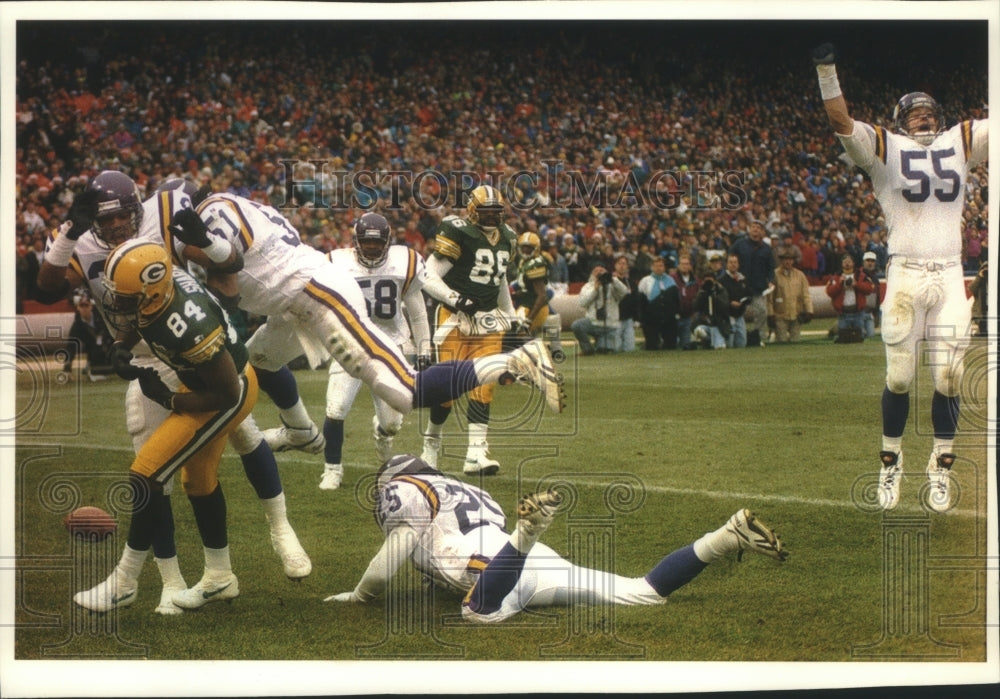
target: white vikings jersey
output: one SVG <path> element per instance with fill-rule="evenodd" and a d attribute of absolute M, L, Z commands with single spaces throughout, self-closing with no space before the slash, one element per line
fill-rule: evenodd
<path fill-rule="evenodd" d="M 321 267 L 328 263 L 324 254 L 308 245 L 302 244 L 299 234 L 287 219 L 275 209 L 251 200 L 223 193 L 210 195 L 197 209 L 211 234 L 225 239 L 241 251 L 244 258 L 244 267 L 236 277 L 241 298 L 239 306 L 252 313 L 271 316 L 281 314 Z"/>
<path fill-rule="evenodd" d="M 386 258 L 382 264 L 374 268 L 363 265 L 358 261 L 354 249 L 349 248 L 333 250 L 326 255 L 331 263 L 344 273 L 354 277 L 363 292 L 369 318 L 401 347 L 410 339 L 410 323 L 423 327 L 413 327 L 413 340 L 416 347 L 426 347 L 430 335 L 425 312 L 421 314 L 423 323 L 414 322 L 413 314 L 405 313 L 406 309 L 425 309 L 421 290 L 424 266 L 424 260 L 414 250 L 402 245 L 391 245 Z"/>
<path fill-rule="evenodd" d="M 166 244 L 176 260 L 179 260 L 178 251 L 182 244 L 176 248 L 170 247 L 171 235 L 168 228 L 171 222 L 173 213 L 183 208 L 191 208 L 191 199 L 180 190 L 168 190 L 157 194 L 142 202 L 143 212 L 142 221 L 136 239 L 146 240 L 160 244 Z M 101 279 L 105 262 L 113 249 L 96 237 L 92 228 L 79 237 L 68 265 L 86 281 L 99 310 L 104 313 L 102 298 L 104 290 Z M 48 233 L 47 250 L 55 239 L 58 228 Z"/>
<path fill-rule="evenodd" d="M 416 546 L 410 554 L 415 568 L 438 583 L 464 593 L 474 585 L 477 574 L 509 538 L 505 530 L 506 520 L 501 507 L 490 495 L 474 485 L 440 474 L 397 475 L 380 491 L 375 514 L 378 523 L 386 536 L 397 527 L 411 527 L 418 535 Z"/>
<path fill-rule="evenodd" d="M 921 145 L 907 137 L 863 122 L 855 121 L 851 136 L 838 136 L 851 159 L 871 177 L 875 194 L 882 208 L 889 233 L 888 246 L 890 254 L 921 260 L 959 260 L 961 253 L 961 223 L 968 172 L 988 157 L 987 121 L 967 120 L 942 133 L 928 146 Z"/>

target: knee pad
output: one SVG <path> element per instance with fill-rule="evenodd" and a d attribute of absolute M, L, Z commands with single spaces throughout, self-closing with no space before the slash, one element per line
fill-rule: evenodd
<path fill-rule="evenodd" d="M 912 385 L 915 373 L 913 353 L 909 352 L 896 352 L 888 354 L 887 359 L 886 384 L 890 391 L 894 393 L 908 393 Z"/>
<path fill-rule="evenodd" d="M 263 438 L 262 434 L 255 422 L 253 415 L 248 415 L 240 425 L 230 433 L 229 438 L 230 443 L 236 452 L 241 456 L 250 453 L 259 445 Z"/>
<path fill-rule="evenodd" d="M 951 398 L 959 395 L 962 382 L 964 375 L 964 363 L 961 356 L 957 356 L 951 361 L 945 364 L 932 367 L 932 377 L 935 390 L 947 397 Z"/>
<path fill-rule="evenodd" d="M 143 395 L 138 381 L 131 381 L 127 388 L 125 400 L 126 424 L 128 432 L 132 439 L 134 449 L 137 453 L 160 425 L 166 419 L 170 412 L 158 404 L 148 399 Z"/>

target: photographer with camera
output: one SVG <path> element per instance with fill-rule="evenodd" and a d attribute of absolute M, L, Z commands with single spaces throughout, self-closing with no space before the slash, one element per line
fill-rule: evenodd
<path fill-rule="evenodd" d="M 661 256 L 656 256 L 652 263 L 651 273 L 638 282 L 638 312 L 645 340 L 644 346 L 646 350 L 675 349 L 677 345 L 677 316 L 680 306 L 680 292 L 672 276 L 666 273 L 666 260 Z"/>
<path fill-rule="evenodd" d="M 588 282 L 582 287 L 578 299 L 586 314 L 571 324 L 571 329 L 579 344 L 581 355 L 590 356 L 598 352 L 605 353 L 618 351 L 616 339 L 619 326 L 619 303 L 629 291 L 627 285 L 600 264 L 592 269 Z M 592 337 L 596 342 L 591 342 Z"/>
<path fill-rule="evenodd" d="M 865 274 L 855 271 L 855 264 L 852 256 L 846 255 L 842 261 L 842 274 L 831 279 L 826 286 L 826 293 L 831 298 L 833 306 L 838 315 L 836 343 L 852 343 L 863 342 L 865 335 L 865 311 L 868 295 L 875 291 L 875 285 Z"/>
<path fill-rule="evenodd" d="M 695 299 L 695 328 L 692 335 L 695 346 L 716 349 L 725 349 L 731 330 L 729 310 L 729 297 L 725 288 L 710 270 L 703 278 L 699 291 Z"/>

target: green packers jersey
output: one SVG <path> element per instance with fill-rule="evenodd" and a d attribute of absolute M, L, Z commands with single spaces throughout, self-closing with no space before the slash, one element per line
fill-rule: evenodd
<path fill-rule="evenodd" d="M 550 266 L 548 259 L 544 254 L 540 254 L 523 261 L 519 266 L 517 278 L 518 290 L 515 300 L 515 305 L 527 307 L 529 310 L 533 307 L 537 297 L 534 287 L 534 283 L 541 278 L 547 285 Z"/>
<path fill-rule="evenodd" d="M 188 389 L 197 390 L 205 388 L 195 374 L 195 367 L 211 360 L 222 348 L 229 351 L 238 372 L 242 372 L 248 360 L 248 352 L 244 344 L 239 341 L 237 333 L 226 312 L 206 290 L 192 276 L 174 267 L 174 294 L 170 303 L 154 316 L 143 319 L 138 329 L 139 334 L 147 343 L 155 355 L 175 370 L 179 378 Z"/>
<path fill-rule="evenodd" d="M 493 235 L 495 242 L 478 226 L 456 216 L 449 216 L 442 220 L 437 229 L 434 254 L 452 262 L 452 268 L 443 278 L 449 288 L 478 302 L 480 310 L 492 310 L 496 309 L 500 286 L 507 283 L 506 273 L 508 265 L 514 256 L 516 247 L 516 234 L 507 224 L 502 224 Z"/>

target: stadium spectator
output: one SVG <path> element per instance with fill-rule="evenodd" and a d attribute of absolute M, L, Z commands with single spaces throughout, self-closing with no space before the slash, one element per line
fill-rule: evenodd
<path fill-rule="evenodd" d="M 728 292 L 713 272 L 709 271 L 702 279 L 695 303 L 694 329 L 692 336 L 695 346 L 716 349 L 725 349 L 731 332 Z"/>
<path fill-rule="evenodd" d="M 769 302 L 765 300 L 765 292 L 774 288 L 775 272 L 775 263 L 771 248 L 764 241 L 765 230 L 761 221 L 754 219 L 749 222 L 746 236 L 736 240 L 730 248 L 728 253 L 736 255 L 739 260 L 739 271 L 745 278 L 752 294 L 751 302 L 746 312 L 747 338 L 747 347 L 759 347 L 764 345 L 761 331 L 767 326 L 769 317 L 768 308 Z M 794 254 L 792 260 L 794 265 Z"/>
<path fill-rule="evenodd" d="M 744 314 L 752 298 L 750 289 L 743 275 L 739 271 L 739 259 L 737 255 L 725 252 L 726 268 L 718 277 L 721 283 L 726 290 L 729 301 L 730 328 L 731 332 L 727 340 L 727 347 L 742 348 L 746 346 L 747 339 L 746 326 Z"/>
<path fill-rule="evenodd" d="M 875 291 L 875 286 L 863 271 L 856 271 L 853 258 L 845 256 L 842 262 L 842 275 L 832 277 L 826 286 L 825 292 L 831 299 L 834 310 L 838 313 L 836 342 L 843 343 L 852 343 L 864 341 L 865 336 L 865 311 L 867 307 L 867 296 Z"/>
<path fill-rule="evenodd" d="M 801 333 L 801 326 L 811 321 L 814 309 L 810 294 L 808 281 L 803 272 L 794 267 L 795 253 L 790 249 L 784 248 L 779 251 L 780 267 L 775 275 L 773 292 L 766 297 L 768 325 L 773 328 L 777 343 L 785 343 L 797 341 Z"/>
<path fill-rule="evenodd" d="M 655 257 L 652 262 L 652 268 L 650 274 L 640 280 L 637 287 L 638 314 L 644 337 L 644 348 L 648 350 L 675 349 L 677 345 L 677 315 L 680 304 L 679 291 L 673 277 L 666 272 L 666 260 L 662 257 Z"/>
<path fill-rule="evenodd" d="M 884 295 L 884 285 L 882 281 L 882 276 L 877 267 L 877 253 L 870 250 L 863 255 L 861 274 L 865 275 L 873 285 L 874 289 L 866 298 L 864 314 L 864 338 L 874 337 L 875 329 L 880 326 L 881 318 L 881 302 Z"/>
<path fill-rule="evenodd" d="M 620 253 L 615 256 L 613 276 L 627 286 L 629 292 L 619 301 L 619 326 L 615 341 L 616 351 L 631 352 L 636 350 L 635 327 L 638 322 L 638 284 L 631 278 L 628 260 L 624 253 Z"/>
<path fill-rule="evenodd" d="M 581 354 L 588 357 L 596 353 L 608 353 L 618 351 L 616 344 L 616 336 L 619 325 L 619 303 L 629 291 L 628 287 L 611 272 L 601 266 L 597 266 L 591 271 L 590 278 L 581 290 L 578 299 L 579 305 L 584 311 L 584 316 L 573 321 L 571 329 L 578 342 Z"/>
<path fill-rule="evenodd" d="M 110 350 L 113 339 L 99 313 L 95 312 L 90 295 L 85 287 L 81 287 L 73 294 L 74 320 L 70 329 L 66 356 L 63 366 L 63 371 L 71 376 L 72 364 L 78 352 L 85 352 L 87 374 L 91 381 L 104 380 L 112 370 L 110 362 Z"/>
<path fill-rule="evenodd" d="M 680 256 L 676 270 L 671 273 L 679 294 L 679 306 L 677 312 L 677 344 L 680 349 L 685 350 L 693 348 L 692 339 L 693 322 L 695 314 L 695 299 L 700 288 L 700 284 L 693 270 L 693 266 L 689 255 L 685 250 Z"/>

